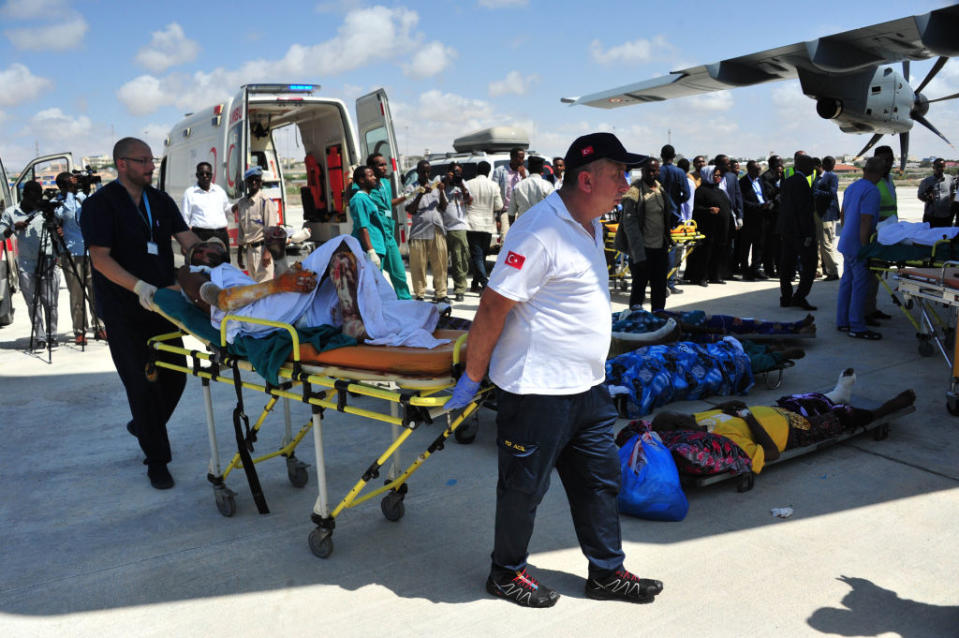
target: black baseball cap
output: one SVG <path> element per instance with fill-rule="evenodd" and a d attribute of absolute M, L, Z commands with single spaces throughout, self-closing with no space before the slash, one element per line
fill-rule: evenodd
<path fill-rule="evenodd" d="M 649 160 L 648 156 L 627 152 L 616 136 L 611 133 L 602 132 L 589 134 L 577 138 L 568 149 L 564 159 L 567 172 L 597 160 L 605 159 L 624 164 L 629 168 L 640 167 Z"/>

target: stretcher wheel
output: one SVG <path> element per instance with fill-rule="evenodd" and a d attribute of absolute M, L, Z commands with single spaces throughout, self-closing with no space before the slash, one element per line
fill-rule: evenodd
<path fill-rule="evenodd" d="M 392 522 L 398 521 L 405 515 L 405 506 L 403 501 L 404 495 L 395 491 L 391 491 L 381 500 L 381 510 L 385 518 Z"/>
<path fill-rule="evenodd" d="M 747 472 L 747 473 L 740 475 L 739 479 L 737 483 L 737 492 L 743 493 L 751 490 L 754 486 L 754 474 L 751 472 Z"/>
<path fill-rule="evenodd" d="M 874 428 L 873 432 L 873 436 L 874 440 L 879 441 L 884 440 L 888 438 L 889 432 L 889 425 L 886 423 L 884 423 Z"/>
<path fill-rule="evenodd" d="M 215 490 L 215 500 L 218 511 L 225 517 L 232 517 L 236 512 L 236 502 L 234 493 L 227 490 Z"/>
<path fill-rule="evenodd" d="M 291 457 L 288 461 L 288 479 L 293 486 L 297 488 L 303 488 L 308 482 L 308 478 L 307 465 Z"/>
<path fill-rule="evenodd" d="M 950 397 L 946 402 L 946 406 L 949 413 L 954 416 L 959 416 L 959 401 Z"/>
<path fill-rule="evenodd" d="M 332 554 L 333 550 L 332 531 L 319 528 L 316 528 L 310 532 L 308 539 L 309 546 L 312 553 L 319 558 L 323 559 L 327 558 Z"/>
<path fill-rule="evenodd" d="M 933 355 L 935 351 L 934 347 L 930 340 L 926 339 L 920 339 L 918 346 L 918 351 L 921 356 L 925 357 L 929 357 Z"/>
<path fill-rule="evenodd" d="M 475 413 L 465 420 L 454 432 L 454 437 L 457 442 L 461 444 L 469 444 L 473 443 L 477 435 L 479 427 L 479 423 L 478 412 L 473 412 Z"/>
<path fill-rule="evenodd" d="M 626 291 L 628 286 L 626 281 L 622 278 L 619 282 L 619 290 L 622 291 Z"/>

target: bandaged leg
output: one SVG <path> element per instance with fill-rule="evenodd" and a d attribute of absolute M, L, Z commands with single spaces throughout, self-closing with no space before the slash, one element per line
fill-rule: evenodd
<path fill-rule="evenodd" d="M 342 333 L 360 340 L 367 337 L 364 324 L 359 312 L 357 288 L 358 277 L 356 257 L 347 247 L 343 246 L 331 255 L 328 269 L 329 275 L 333 283 L 338 297 L 343 318 Z"/>

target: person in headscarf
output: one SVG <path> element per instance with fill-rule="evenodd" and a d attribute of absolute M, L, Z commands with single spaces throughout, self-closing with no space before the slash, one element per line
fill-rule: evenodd
<path fill-rule="evenodd" d="M 693 213 L 693 218 L 696 222 L 699 231 L 706 237 L 699 249 L 692 254 L 693 262 L 687 268 L 686 279 L 705 287 L 709 283 L 722 284 L 726 283 L 721 277 L 722 265 L 728 244 L 728 234 L 731 221 L 731 208 L 729 198 L 720 190 L 719 185 L 723 179 L 722 169 L 714 165 L 708 165 L 700 168 L 701 186 L 695 190 Z"/>

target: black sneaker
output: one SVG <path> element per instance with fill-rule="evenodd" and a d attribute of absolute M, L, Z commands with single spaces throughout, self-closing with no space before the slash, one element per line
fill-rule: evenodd
<path fill-rule="evenodd" d="M 169 472 L 165 463 L 152 463 L 148 465 L 148 475 L 152 487 L 159 490 L 171 489 L 175 484 L 174 480 Z"/>
<path fill-rule="evenodd" d="M 506 572 L 497 575 L 491 572 L 486 583 L 486 589 L 493 596 L 507 600 L 524 607 L 541 608 L 552 607 L 560 597 L 558 592 L 542 585 L 528 574 L 528 570 L 524 569 L 522 571 Z"/>
<path fill-rule="evenodd" d="M 600 600 L 619 600 L 636 603 L 651 603 L 662 590 L 663 586 L 661 581 L 648 579 L 642 579 L 624 569 L 615 572 L 606 583 L 601 583 L 592 577 L 586 580 L 585 595 L 589 598 Z"/>

